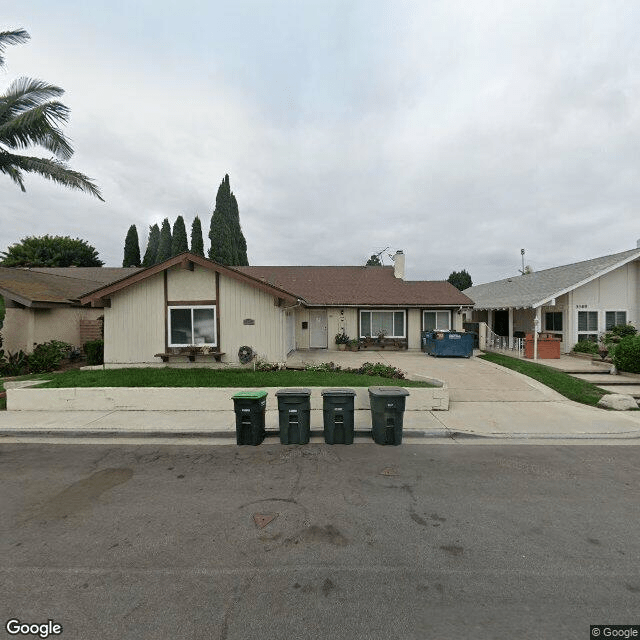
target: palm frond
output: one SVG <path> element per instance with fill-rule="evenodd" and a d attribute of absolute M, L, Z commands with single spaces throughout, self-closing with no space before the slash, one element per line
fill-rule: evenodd
<path fill-rule="evenodd" d="M 54 153 L 59 159 L 68 160 L 73 154 L 73 148 L 57 125 L 59 121 L 66 122 L 69 111 L 67 107 L 57 102 L 52 101 L 19 113 L 14 117 L 7 119 L 0 117 L 0 143 L 11 148 L 25 148 L 34 144 L 39 145 Z"/>
<path fill-rule="evenodd" d="M 93 195 L 103 201 L 100 191 L 91 178 L 72 170 L 64 163 L 54 159 L 38 158 L 13 154 L 8 152 L 0 151 L 0 172 L 8 174 L 16 182 L 21 183 L 16 180 L 16 174 L 20 178 L 22 171 L 36 174 L 69 188 L 79 190 Z"/>
<path fill-rule="evenodd" d="M 0 32 L 0 69 L 4 64 L 4 59 L 3 54 L 7 46 L 17 44 L 23 43 L 30 39 L 30 36 L 26 30 L 22 29 L 16 29 L 16 30 Z"/>
<path fill-rule="evenodd" d="M 3 173 L 9 176 L 21 189 L 24 193 L 26 190 L 23 181 L 21 172 L 13 166 L 11 162 L 12 154 L 0 150 L 0 173 Z"/>
<path fill-rule="evenodd" d="M 4 94 L 0 95 L 0 118 L 8 118 L 21 112 L 41 105 L 64 94 L 64 90 L 56 86 L 40 80 L 22 77 L 13 81 L 9 86 Z"/>

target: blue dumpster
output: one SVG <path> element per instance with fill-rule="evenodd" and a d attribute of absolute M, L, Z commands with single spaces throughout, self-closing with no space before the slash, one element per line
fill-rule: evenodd
<path fill-rule="evenodd" d="M 422 350 L 426 353 L 438 357 L 464 357 L 469 358 L 473 353 L 473 334 L 454 331 L 433 331 L 429 332 L 422 332 Z"/>

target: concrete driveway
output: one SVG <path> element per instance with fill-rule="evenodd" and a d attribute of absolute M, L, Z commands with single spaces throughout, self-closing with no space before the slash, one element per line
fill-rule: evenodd
<path fill-rule="evenodd" d="M 576 403 L 524 375 L 477 358 L 436 358 L 420 352 L 406 351 L 327 352 L 319 351 L 295 352 L 288 361 L 289 365 L 332 361 L 343 366 L 357 366 L 365 362 L 381 362 L 400 368 L 411 379 L 435 378 L 445 382 L 450 392 L 449 411 L 423 412 L 419 424 L 411 424 L 415 428 L 421 427 L 427 432 L 444 431 L 452 436 L 481 436 L 476 442 L 490 442 L 492 438 L 504 438 L 513 443 L 523 441 L 530 442 L 590 440 L 601 443 L 607 440 L 618 443 L 635 441 L 640 435 L 640 412 L 622 412 L 608 411 Z"/>
<path fill-rule="evenodd" d="M 449 389 L 451 402 L 538 402 L 561 401 L 566 399 L 547 387 L 527 377 L 477 358 L 436 358 L 417 351 L 377 351 L 347 352 L 319 350 L 294 352 L 286 362 L 289 366 L 332 361 L 343 367 L 357 367 L 366 362 L 379 362 L 399 368 L 411 379 L 435 378 L 446 383 Z"/>

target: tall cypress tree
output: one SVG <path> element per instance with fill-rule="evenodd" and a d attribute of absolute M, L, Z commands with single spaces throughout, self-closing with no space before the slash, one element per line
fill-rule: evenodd
<path fill-rule="evenodd" d="M 216 197 L 216 205 L 212 216 L 209 234 L 211 242 L 211 247 L 209 251 L 209 257 L 213 260 L 226 265 L 232 265 L 234 261 L 231 233 L 230 220 L 230 191 L 229 176 L 226 174 L 223 180 L 219 187 Z"/>
<path fill-rule="evenodd" d="M 146 250 L 142 263 L 142 267 L 149 267 L 155 264 L 157 255 L 160 236 L 160 230 L 157 224 L 150 226 Z"/>
<path fill-rule="evenodd" d="M 211 245 L 209 252 L 209 257 L 218 262 L 228 265 L 248 265 L 246 250 L 246 241 L 241 231 L 237 201 L 230 188 L 229 177 L 227 173 L 220 185 L 216 198 L 216 205 L 212 216 L 209 234 Z"/>
<path fill-rule="evenodd" d="M 159 263 L 171 257 L 172 238 L 169 220 L 165 218 L 162 223 L 162 226 L 160 232 L 160 237 L 156 259 L 156 263 Z"/>
<path fill-rule="evenodd" d="M 131 225 L 126 236 L 124 250 L 123 267 L 139 267 L 141 264 L 140 255 L 139 240 L 136 225 Z"/>
<path fill-rule="evenodd" d="M 193 221 L 191 231 L 191 253 L 204 257 L 204 249 L 202 229 L 201 222 L 198 216 L 196 215 Z"/>
<path fill-rule="evenodd" d="M 172 235 L 171 255 L 174 256 L 189 250 L 188 246 L 188 242 L 185 224 L 183 217 L 179 215 L 174 223 Z"/>
<path fill-rule="evenodd" d="M 230 207 L 232 230 L 232 236 L 234 259 L 234 265 L 241 266 L 248 266 L 247 249 L 246 241 L 242 231 L 239 216 L 239 210 L 236 198 L 232 191 L 230 198 Z"/>

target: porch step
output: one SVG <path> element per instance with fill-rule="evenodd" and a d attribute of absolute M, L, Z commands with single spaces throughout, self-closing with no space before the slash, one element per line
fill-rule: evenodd
<path fill-rule="evenodd" d="M 610 385 L 600 384 L 599 387 L 604 390 L 613 393 L 617 394 L 630 395 L 636 399 L 640 399 L 640 385 L 633 385 L 635 386 L 625 385 L 614 386 Z"/>
<path fill-rule="evenodd" d="M 580 374 L 589 375 L 609 375 L 611 365 L 595 370 L 591 371 L 583 369 L 568 369 L 557 367 L 553 367 L 564 373 L 571 375 L 576 375 Z"/>
<path fill-rule="evenodd" d="M 604 384 L 611 386 L 638 386 L 640 389 L 640 380 L 625 377 L 621 375 L 599 374 L 582 373 L 578 374 L 574 374 L 574 377 L 590 382 L 593 384 L 600 385 Z"/>

